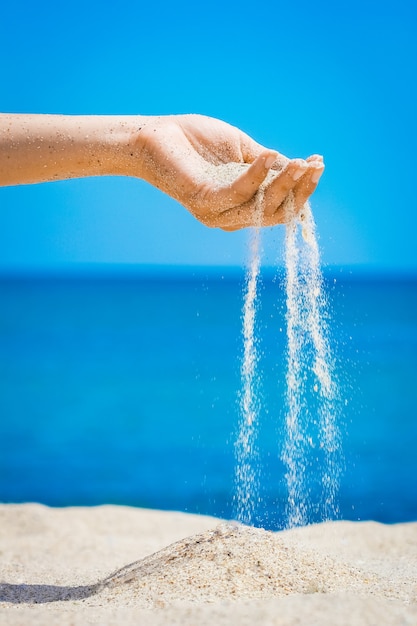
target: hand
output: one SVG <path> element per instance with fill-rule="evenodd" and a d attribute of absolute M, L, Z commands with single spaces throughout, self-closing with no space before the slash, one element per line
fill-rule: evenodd
<path fill-rule="evenodd" d="M 268 226 L 284 223 L 286 219 L 283 204 L 289 192 L 293 190 L 296 210 L 300 210 L 315 189 L 324 169 L 322 157 L 314 155 L 305 160 L 299 159 L 291 160 L 273 150 L 267 149 L 236 128 L 216 119 L 198 115 L 182 115 L 142 118 L 144 121 L 134 140 L 135 151 L 130 154 L 136 157 L 133 163 L 140 163 L 140 171 L 130 173 L 138 175 L 179 201 L 198 219 L 207 226 L 233 230 L 255 225 Z M 262 186 L 263 190 L 262 215 L 257 214 L 258 189 Z"/>

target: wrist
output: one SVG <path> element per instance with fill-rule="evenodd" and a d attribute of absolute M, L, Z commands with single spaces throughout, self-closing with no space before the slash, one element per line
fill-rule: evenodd
<path fill-rule="evenodd" d="M 112 175 L 116 175 L 129 176 L 143 178 L 143 147 L 146 140 L 146 129 L 150 126 L 151 116 L 118 116 L 108 118 L 108 123 L 103 138 L 103 154 L 106 164 L 107 174 Z"/>

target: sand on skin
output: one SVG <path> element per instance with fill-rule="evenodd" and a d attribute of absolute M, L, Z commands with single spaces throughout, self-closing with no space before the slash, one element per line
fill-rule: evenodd
<path fill-rule="evenodd" d="M 52 509 L 39 505 L 0 505 L 0 623 L 10 625 L 153 624 L 286 624 L 407 624 L 417 625 L 417 523 L 388 526 L 371 522 L 335 522 L 277 533 L 222 523 L 213 518 L 177 513 L 108 506 L 85 508 Z"/>

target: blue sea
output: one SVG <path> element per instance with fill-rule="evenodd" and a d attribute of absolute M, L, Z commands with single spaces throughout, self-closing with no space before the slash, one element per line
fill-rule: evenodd
<path fill-rule="evenodd" d="M 240 365 L 242 354 L 241 316 L 243 297 L 243 271 L 153 268 L 139 272 L 1 276 L 0 281 L 0 502 L 35 502 L 58 506 L 111 503 L 233 517 L 235 446 L 239 419 Z M 333 269 L 324 274 L 331 316 L 329 323 L 339 385 L 344 464 L 339 494 L 340 518 L 351 520 L 376 520 L 389 523 L 417 520 L 417 276 L 373 276 L 355 270 Z M 256 525 L 276 529 L 285 525 L 286 487 L 281 455 L 285 434 L 285 295 L 280 274 L 264 273 L 259 296 L 258 329 L 262 377 L 262 408 L 258 443 L 262 490 L 256 513 Z"/>

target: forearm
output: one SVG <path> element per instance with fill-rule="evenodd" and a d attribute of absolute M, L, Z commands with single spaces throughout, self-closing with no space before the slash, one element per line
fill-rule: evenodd
<path fill-rule="evenodd" d="M 139 116 L 75 116 L 24 114 L 0 114 L 0 185 L 17 185 L 91 176 L 110 175 L 133 175 L 140 176 L 140 148 L 137 143 L 138 131 L 147 118 Z"/>

